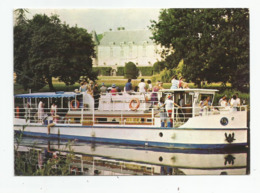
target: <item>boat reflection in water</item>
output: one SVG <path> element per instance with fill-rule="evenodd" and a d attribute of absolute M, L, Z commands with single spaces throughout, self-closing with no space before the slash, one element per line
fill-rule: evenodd
<path fill-rule="evenodd" d="M 220 150 L 186 150 L 176 149 L 154 148 L 149 148 L 134 146 L 123 146 L 102 144 L 81 142 L 74 141 L 71 146 L 76 157 L 70 165 L 72 175 L 110 175 L 108 176 L 117 175 L 245 175 L 249 173 L 248 149 Z M 57 151 L 62 155 L 69 153 L 66 149 L 68 141 L 59 141 L 25 137 L 19 146 L 19 151 L 23 151 L 31 148 L 35 148 L 41 151 L 47 148 L 53 151 Z"/>

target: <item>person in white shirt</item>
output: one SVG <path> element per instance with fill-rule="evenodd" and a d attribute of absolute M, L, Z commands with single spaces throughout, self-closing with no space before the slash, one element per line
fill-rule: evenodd
<path fill-rule="evenodd" d="M 44 104 L 41 100 L 38 105 L 38 118 L 39 122 L 42 122 L 44 117 Z"/>
<path fill-rule="evenodd" d="M 224 100 L 227 100 L 226 96 L 227 97 L 225 94 L 223 97 L 221 97 L 218 103 L 219 106 L 223 106 L 221 105 Z"/>
<path fill-rule="evenodd" d="M 178 89 L 179 87 L 179 80 L 176 79 L 176 76 L 173 76 L 171 81 L 172 85 L 170 89 Z"/>
<path fill-rule="evenodd" d="M 238 111 L 237 110 L 237 107 L 240 106 L 240 100 L 237 100 L 237 95 L 233 95 L 233 96 L 230 102 L 231 107 L 231 111 L 234 112 Z"/>
<path fill-rule="evenodd" d="M 170 94 L 167 99 L 167 101 L 166 99 L 163 106 L 165 106 L 165 109 L 167 113 L 168 117 L 171 117 L 172 113 L 172 110 L 174 106 L 176 106 L 180 108 L 182 107 L 177 104 L 172 100 L 172 96 Z"/>
<path fill-rule="evenodd" d="M 141 93 L 145 93 L 146 91 L 146 85 L 143 78 L 142 80 L 141 78 L 141 81 L 138 85 L 140 94 Z"/>

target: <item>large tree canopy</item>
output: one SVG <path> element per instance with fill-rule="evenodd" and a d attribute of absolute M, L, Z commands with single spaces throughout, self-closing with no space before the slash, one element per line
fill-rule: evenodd
<path fill-rule="evenodd" d="M 25 89 L 31 88 L 32 89 L 37 90 L 48 84 L 50 89 L 54 90 L 52 82 L 53 77 L 57 78 L 62 81 L 67 85 L 73 84 L 81 78 L 79 77 L 87 77 L 94 80 L 96 76 L 92 71 L 92 58 L 94 55 L 94 44 L 91 35 L 84 29 L 76 27 L 70 27 L 63 23 L 62 25 L 57 15 L 50 16 L 37 14 L 30 20 L 19 20 L 14 27 L 14 70 L 17 75 L 17 83 L 23 85 Z"/>
<path fill-rule="evenodd" d="M 201 81 L 231 83 L 233 87 L 241 90 L 244 88 L 248 88 L 249 82 L 249 13 L 248 9 L 165 9 L 161 10 L 158 22 L 152 20 L 152 24 L 150 27 L 153 33 L 152 39 L 165 48 L 162 53 L 170 68 L 175 68 L 183 58 L 184 63 L 182 71 L 182 75 L 188 80 L 200 85 Z"/>

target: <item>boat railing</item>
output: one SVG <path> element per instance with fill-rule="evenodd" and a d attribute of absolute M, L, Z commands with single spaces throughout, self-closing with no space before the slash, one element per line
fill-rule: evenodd
<path fill-rule="evenodd" d="M 171 111 L 175 113 L 170 113 L 157 108 L 152 108 L 148 110 L 142 109 L 138 109 L 141 111 L 119 111 L 115 113 L 111 112 L 102 112 L 97 109 L 93 111 L 93 109 L 87 108 L 75 109 L 75 112 L 69 108 L 57 108 L 56 112 L 51 113 L 51 108 L 44 108 L 42 112 L 40 112 L 35 108 L 15 108 L 14 113 L 15 118 L 25 119 L 27 122 L 31 123 L 48 124 L 52 123 L 61 124 L 69 124 L 92 125 L 117 125 L 154 126 L 160 126 L 163 121 L 167 126 L 167 122 L 171 122 L 175 127 L 181 126 L 191 118 L 199 116 L 213 116 L 221 114 L 222 115 L 243 111 L 247 111 L 247 106 L 243 105 L 235 108 L 229 107 L 213 106 L 201 108 L 199 107 L 194 108 L 190 107 L 176 107 Z M 199 113 L 193 113 L 194 111 Z"/>

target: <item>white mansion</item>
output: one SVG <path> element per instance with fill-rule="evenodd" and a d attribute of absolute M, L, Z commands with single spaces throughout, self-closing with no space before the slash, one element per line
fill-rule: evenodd
<path fill-rule="evenodd" d="M 150 30 L 120 30 L 114 31 L 105 32 L 102 39 L 98 43 L 97 37 L 95 32 L 92 32 L 93 38 L 96 45 L 96 57 L 93 67 L 112 67 L 112 69 L 116 72 L 117 67 L 124 66 L 126 62 L 131 62 L 135 63 L 137 67 L 149 66 L 153 66 L 154 63 L 161 60 L 160 54 L 158 52 L 161 47 L 157 45 L 149 38 L 153 35 Z"/>

